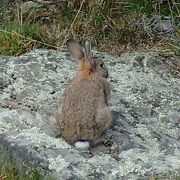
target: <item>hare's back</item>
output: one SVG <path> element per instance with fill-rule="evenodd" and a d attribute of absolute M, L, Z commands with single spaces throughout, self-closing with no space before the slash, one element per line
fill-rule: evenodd
<path fill-rule="evenodd" d="M 62 133 L 64 133 L 65 138 L 70 139 L 68 140 L 72 142 L 75 141 L 79 138 L 86 138 L 93 139 L 94 134 L 93 133 L 98 109 L 101 104 L 105 103 L 105 98 L 104 96 L 102 87 L 98 85 L 96 81 L 85 77 L 83 78 L 74 80 L 70 85 L 65 92 L 65 96 L 63 102 L 60 118 L 60 126 Z"/>
<path fill-rule="evenodd" d="M 73 81 L 68 88 L 65 93 L 65 96 L 63 104 L 64 104 L 64 108 L 68 110 L 66 113 L 67 117 L 68 115 L 68 113 L 74 117 L 75 117 L 78 119 L 80 117 L 84 119 L 91 119 L 95 116 L 98 105 L 103 103 L 105 96 L 104 98 L 104 94 L 102 94 L 102 89 L 96 82 L 96 81 L 86 78 L 81 78 L 81 79 Z"/>

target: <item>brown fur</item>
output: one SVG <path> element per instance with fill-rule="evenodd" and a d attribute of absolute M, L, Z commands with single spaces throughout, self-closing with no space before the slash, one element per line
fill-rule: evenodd
<path fill-rule="evenodd" d="M 79 63 L 80 73 L 81 76 L 90 76 L 88 75 L 92 74 L 92 69 L 90 63 L 88 63 L 84 60 L 86 59 L 82 59 Z"/>
<path fill-rule="evenodd" d="M 69 86 L 65 91 L 64 97 L 62 103 L 61 109 L 59 114 L 58 119 L 60 130 L 61 135 L 69 142 L 73 144 L 77 141 L 83 139 L 88 141 L 92 144 L 95 144 L 95 142 L 101 135 L 110 125 L 112 120 L 110 111 L 108 105 L 107 101 L 107 97 L 110 93 L 110 83 L 100 74 L 96 72 L 93 72 L 92 64 L 83 57 L 79 61 L 80 67 L 80 71 L 78 75 L 73 79 Z"/>

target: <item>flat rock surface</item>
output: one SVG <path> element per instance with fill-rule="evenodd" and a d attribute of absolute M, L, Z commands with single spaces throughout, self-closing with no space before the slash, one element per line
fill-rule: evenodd
<path fill-rule="evenodd" d="M 159 174 L 178 173 L 180 170 L 180 80 L 177 74 L 174 74 L 174 63 L 154 53 L 142 53 L 124 54 L 119 57 L 113 57 L 106 54 L 95 52 L 96 56 L 103 58 L 109 69 L 110 79 L 113 88 L 111 97 L 110 106 L 112 111 L 113 121 L 112 127 L 107 132 L 104 136 L 109 144 L 97 146 L 91 150 L 91 153 L 80 152 L 60 138 L 57 124 L 55 120 L 55 116 L 62 97 L 63 93 L 69 82 L 76 73 L 78 68 L 76 62 L 66 53 L 61 53 L 51 50 L 46 50 L 41 49 L 16 57 L 0 57 L 0 144 L 4 153 L 7 149 L 11 149 L 20 158 L 29 163 L 35 164 L 40 172 L 53 174 L 58 179 L 119 179 L 123 177 L 130 179 L 140 176 L 149 176 L 153 174 Z M 177 59 L 176 67 L 180 64 Z"/>

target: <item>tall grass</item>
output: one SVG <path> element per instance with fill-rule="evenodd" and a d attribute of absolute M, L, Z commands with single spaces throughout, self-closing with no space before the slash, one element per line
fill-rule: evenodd
<path fill-rule="evenodd" d="M 18 21 L 14 20 L 12 21 L 6 21 L 4 24 L 4 29 L 0 29 L 0 54 L 9 55 L 17 55 L 30 51 L 35 48 L 41 47 L 42 46 L 35 41 L 33 40 L 41 40 L 41 35 L 40 37 L 41 31 L 41 27 L 39 23 L 33 23 L 33 24 L 27 21 L 23 22 L 21 26 Z"/>

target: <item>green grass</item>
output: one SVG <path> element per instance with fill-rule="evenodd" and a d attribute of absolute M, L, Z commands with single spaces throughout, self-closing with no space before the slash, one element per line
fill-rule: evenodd
<path fill-rule="evenodd" d="M 14 158 L 13 153 L 9 151 L 6 154 L 6 158 L 2 157 L 2 154 L 0 149 L 0 180 L 42 180 L 46 179 L 51 180 L 56 180 L 56 178 L 50 175 L 42 175 L 36 171 L 36 168 L 29 164 L 28 164 L 25 162 L 16 158 Z"/>
<path fill-rule="evenodd" d="M 18 173 L 18 169 L 17 171 L 16 167 L 11 167 L 13 166 L 9 167 L 0 171 L 0 179 L 3 180 L 43 180 L 43 176 L 42 176 L 36 172 L 32 171 L 28 172 L 26 172 L 26 175 L 19 175 Z"/>
<path fill-rule="evenodd" d="M 170 175 L 155 175 L 150 178 L 150 180 L 180 180 L 180 174 L 175 175 L 173 174 L 174 175 L 168 174 Z"/>
<path fill-rule="evenodd" d="M 42 41 L 41 36 L 41 25 L 38 23 L 31 23 L 27 21 L 26 21 L 21 24 L 17 21 L 16 20 L 10 21 L 9 22 L 8 20 L 4 22 L 4 28 L 2 29 L 0 29 L 0 54 L 7 55 L 18 55 L 28 51 L 30 51 L 35 48 L 37 48 L 43 46 L 39 43 L 36 42 L 38 41 Z"/>
<path fill-rule="evenodd" d="M 34 168 L 25 168 L 25 166 L 22 161 L 18 161 L 13 157 L 12 153 L 9 153 L 9 151 L 7 156 L 6 154 L 6 159 L 4 160 L 3 161 L 1 156 L 0 159 L 0 180 L 43 180 L 44 177 L 37 172 Z"/>
<path fill-rule="evenodd" d="M 136 0 L 129 0 L 128 2 L 130 11 L 134 11 L 139 12 L 148 16 L 150 16 L 154 13 L 155 13 L 167 16 L 170 15 L 177 16 L 175 15 L 179 14 L 179 7 L 180 5 L 177 0 L 168 0 L 165 2 L 161 3 L 157 1 L 156 3 L 152 3 L 152 1 L 146 0 L 140 0 L 142 1 Z"/>

